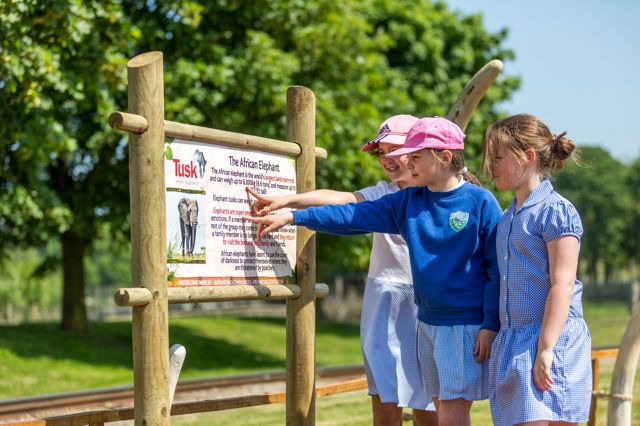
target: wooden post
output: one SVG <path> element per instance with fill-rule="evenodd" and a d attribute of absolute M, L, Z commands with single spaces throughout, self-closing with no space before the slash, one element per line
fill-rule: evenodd
<path fill-rule="evenodd" d="M 301 226 L 297 230 L 296 267 L 296 277 L 302 293 L 299 298 L 287 301 L 286 318 L 286 363 L 287 373 L 286 396 L 286 425 L 315 425 L 315 297 L 316 259 L 315 233 Z M 287 92 L 286 132 L 288 141 L 297 142 L 301 147 L 301 154 L 297 159 L 297 189 L 299 193 L 315 190 L 315 159 L 314 155 L 315 139 L 315 97 L 312 91 L 305 87 L 293 86 Z"/>
<path fill-rule="evenodd" d="M 481 100 L 501 71 L 503 67 L 503 63 L 499 59 L 494 59 L 485 64 L 469 81 L 461 92 L 448 113 L 447 118 L 455 123 L 464 131 L 466 128 L 472 114 Z"/>
<path fill-rule="evenodd" d="M 587 426 L 595 426 L 596 422 L 597 405 L 597 401 L 598 397 L 597 393 L 599 390 L 599 381 L 600 363 L 600 359 L 592 357 L 592 394 L 591 401 L 589 418 Z"/>
<path fill-rule="evenodd" d="M 634 378 L 640 354 L 640 309 L 634 310 L 634 312 L 626 328 L 615 364 L 611 385 L 611 392 L 608 410 L 608 420 L 607 424 L 610 426 L 631 426 L 632 396 Z"/>
<path fill-rule="evenodd" d="M 170 421 L 168 370 L 169 364 L 166 247 L 166 210 L 164 180 L 164 121 L 163 56 L 161 52 L 150 52 L 135 57 L 128 62 L 128 90 L 129 112 L 143 116 L 149 125 L 142 134 L 129 134 L 129 173 L 131 213 L 132 282 L 149 290 L 153 298 L 147 305 L 133 307 L 132 325 L 134 376 L 134 406 L 136 426 L 169 425 Z"/>

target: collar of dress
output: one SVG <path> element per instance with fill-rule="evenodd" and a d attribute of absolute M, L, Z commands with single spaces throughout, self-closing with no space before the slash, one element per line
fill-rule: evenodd
<path fill-rule="evenodd" d="M 515 209 L 516 201 L 515 197 L 511 203 L 508 209 L 516 214 L 525 208 L 535 205 L 543 201 L 552 193 L 554 189 L 548 177 L 547 177 L 540 182 L 540 183 L 528 197 L 522 205 L 517 211 Z"/>

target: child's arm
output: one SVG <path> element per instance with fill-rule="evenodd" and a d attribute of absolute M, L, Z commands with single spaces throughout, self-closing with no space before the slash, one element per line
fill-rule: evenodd
<path fill-rule="evenodd" d="M 483 241 L 487 279 L 484 289 L 483 300 L 483 309 L 484 317 L 482 325 L 477 337 L 474 349 L 474 354 L 478 362 L 482 362 L 490 358 L 492 344 L 500 327 L 498 307 L 499 301 L 499 274 L 496 249 L 496 237 L 497 229 L 502 213 L 501 209 L 496 199 L 492 196 L 487 199 L 483 205 L 482 214 L 482 228 L 479 236 Z"/>
<path fill-rule="evenodd" d="M 293 215 L 290 211 L 286 213 L 270 215 L 261 217 L 249 216 L 244 216 L 244 219 L 252 222 L 257 223 L 257 229 L 256 231 L 257 241 L 261 241 L 262 238 L 270 233 L 277 231 L 283 227 L 294 223 Z"/>
<path fill-rule="evenodd" d="M 258 240 L 270 233 L 278 230 L 284 226 L 291 224 L 301 225 L 316 231 L 337 234 L 353 234 L 371 232 L 389 233 L 396 234 L 401 232 L 398 224 L 404 196 L 401 191 L 383 197 L 373 201 L 316 207 L 293 211 L 285 214 L 258 217 L 244 216 L 245 219 L 258 224 Z"/>
<path fill-rule="evenodd" d="M 333 204 L 343 204 L 363 201 L 364 197 L 359 192 L 346 192 L 322 189 L 300 194 L 293 194 L 281 196 L 271 196 L 259 194 L 249 187 L 245 190 L 257 200 L 251 206 L 251 212 L 256 215 L 263 216 L 283 208 L 292 208 L 299 209 L 314 206 Z"/>
<path fill-rule="evenodd" d="M 553 350 L 561 333 L 567 318 L 576 277 L 579 251 L 579 242 L 577 237 L 573 235 L 564 235 L 547 243 L 549 258 L 549 268 L 551 287 L 546 303 L 541 331 L 538 341 L 538 348 L 533 369 L 533 376 L 536 387 L 541 391 L 550 390 L 553 383 L 551 376 L 551 368 L 553 360 Z"/>

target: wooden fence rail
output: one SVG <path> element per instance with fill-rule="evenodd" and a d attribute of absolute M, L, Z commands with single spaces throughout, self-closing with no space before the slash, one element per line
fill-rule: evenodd
<path fill-rule="evenodd" d="M 224 410 L 280 403 L 286 402 L 286 392 L 270 392 L 265 394 L 189 402 L 174 403 L 171 410 L 171 416 L 220 411 Z M 102 426 L 106 423 L 133 419 L 133 408 L 121 408 L 72 414 L 9 424 L 4 426 Z M 591 354 L 593 373 L 593 388 L 588 426 L 596 425 L 597 402 L 599 398 L 607 398 L 609 394 L 601 391 L 599 385 L 600 363 L 604 359 L 617 357 L 620 348 L 613 346 L 593 347 Z M 342 382 L 319 387 L 315 390 L 315 396 L 319 398 L 368 388 L 366 378 L 362 377 Z"/>

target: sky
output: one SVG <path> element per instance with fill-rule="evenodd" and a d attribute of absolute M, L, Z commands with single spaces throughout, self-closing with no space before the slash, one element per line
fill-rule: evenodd
<path fill-rule="evenodd" d="M 510 114 L 525 112 L 535 114 L 548 125 L 553 133 L 565 132 L 579 146 L 602 146 L 615 158 L 626 163 L 640 158 L 640 132 L 636 125 L 640 125 L 640 0 L 620 0 L 447 0 L 450 8 L 466 14 L 482 13 L 485 28 L 492 33 L 506 27 L 510 33 L 503 45 L 515 52 L 515 60 L 506 62 L 502 74 L 519 75 L 522 80 L 521 88 L 514 93 L 511 100 L 501 105 Z"/>

